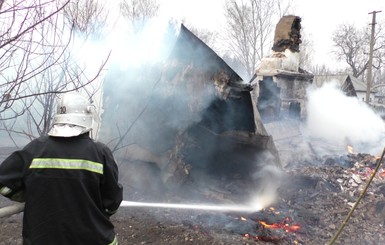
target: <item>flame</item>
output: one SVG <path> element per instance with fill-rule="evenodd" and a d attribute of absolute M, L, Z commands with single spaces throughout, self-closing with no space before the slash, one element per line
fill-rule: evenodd
<path fill-rule="evenodd" d="M 261 241 L 276 242 L 284 238 L 280 235 L 278 234 L 282 234 L 281 230 L 285 232 L 286 233 L 295 233 L 301 230 L 301 226 L 298 224 L 294 223 L 292 218 L 291 217 L 281 218 L 282 222 L 273 223 L 271 224 L 266 221 L 262 220 L 259 220 L 252 218 L 252 220 L 260 224 L 257 226 L 257 230 L 263 234 L 268 234 L 264 232 L 261 232 L 261 230 L 266 229 L 281 229 L 274 235 L 273 236 L 274 233 L 268 236 L 264 235 L 253 235 L 248 233 L 244 233 L 243 236 L 246 239 L 253 239 L 256 241 Z M 279 210 L 272 206 L 264 208 L 262 210 L 274 216 L 281 213 Z M 241 216 L 238 218 L 241 220 L 245 220 L 247 219 Z M 297 240 L 295 240 L 293 244 L 299 244 Z"/>
<path fill-rule="evenodd" d="M 288 224 L 292 221 L 291 220 L 290 218 L 286 218 L 283 222 L 278 223 L 268 224 L 267 222 L 263 221 L 259 221 L 259 222 L 264 228 L 275 229 L 283 229 L 287 232 L 295 232 L 300 230 L 300 225 L 296 224 Z"/>
<path fill-rule="evenodd" d="M 347 146 L 347 150 L 350 154 L 354 154 L 353 147 L 349 145 Z"/>

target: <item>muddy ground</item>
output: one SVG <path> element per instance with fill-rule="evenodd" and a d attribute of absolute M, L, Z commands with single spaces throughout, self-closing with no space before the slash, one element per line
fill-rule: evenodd
<path fill-rule="evenodd" d="M 121 244 L 224 244 L 328 244 L 351 210 L 365 186 L 376 164 L 376 157 L 359 153 L 325 157 L 311 161 L 294 163 L 286 166 L 279 177 L 281 184 L 277 190 L 277 197 L 274 203 L 260 211 L 250 212 L 236 212 L 194 210 L 159 208 L 122 207 L 112 218 Z M 185 203 L 213 203 L 240 204 L 255 184 L 244 180 L 240 175 L 230 179 L 220 179 L 209 187 L 192 181 L 179 191 L 166 189 L 161 186 L 154 176 L 138 181 L 130 179 L 127 171 L 134 172 L 138 175 L 150 175 L 148 169 L 132 165 L 133 166 L 121 166 L 122 174 L 121 182 L 125 185 L 125 200 L 144 202 Z M 385 244 L 385 173 L 381 166 L 375 177 L 336 241 L 335 244 Z M 0 220 L 0 245 L 21 244 L 22 213 Z M 0 207 L 12 204 L 6 198 L 0 197 Z"/>

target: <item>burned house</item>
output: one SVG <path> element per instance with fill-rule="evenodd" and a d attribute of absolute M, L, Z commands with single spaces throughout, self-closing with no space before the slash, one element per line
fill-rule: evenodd
<path fill-rule="evenodd" d="M 251 88 L 250 84 L 243 82 L 240 76 L 233 70 L 210 48 L 183 25 L 181 25 L 180 31 L 173 48 L 160 73 L 159 78 L 153 83 L 150 96 L 139 96 L 133 100 L 131 95 L 125 97 L 132 102 L 126 102 L 124 107 L 119 105 L 120 111 L 113 114 L 127 117 L 134 108 L 128 106 L 136 103 L 144 109 L 137 111 L 137 116 L 126 122 L 125 127 L 130 130 L 123 129 L 124 125 L 121 122 L 119 132 L 115 132 L 115 142 L 119 143 L 115 154 L 122 164 L 121 168 L 134 164 L 136 172 L 144 166 L 155 166 L 164 183 L 170 186 L 181 186 L 188 180 L 192 179 L 197 172 L 202 173 L 212 179 L 219 178 L 251 178 L 252 174 L 260 168 L 267 165 L 280 166 L 280 161 L 272 137 L 268 135 L 260 119 L 259 114 L 251 97 Z M 118 108 L 115 95 L 105 99 L 111 108 L 110 113 Z"/>
<path fill-rule="evenodd" d="M 300 68 L 301 18 L 293 15 L 288 15 L 281 18 L 276 26 L 274 40 L 272 47 L 272 54 L 262 59 L 251 82 L 253 88 L 252 97 L 260 114 L 261 119 L 267 131 L 273 138 L 279 153 L 281 163 L 284 167 L 289 163 L 294 161 L 302 155 L 304 151 L 308 152 L 308 144 L 302 140 L 302 122 L 305 121 L 307 113 L 306 110 L 307 99 L 306 91 L 308 86 L 312 84 L 314 75 Z"/>
<path fill-rule="evenodd" d="M 255 88 L 253 97 L 257 100 L 256 104 L 262 120 L 265 123 L 273 122 L 285 118 L 303 119 L 306 114 L 305 102 L 306 98 L 306 87 L 312 83 L 313 75 L 305 71 L 299 67 L 299 46 L 301 42 L 301 36 L 300 32 L 301 26 L 301 19 L 297 16 L 289 15 L 282 17 L 276 26 L 274 39 L 274 43 L 272 48 L 273 52 L 271 56 L 263 58 L 255 73 L 255 79 L 251 82 Z"/>

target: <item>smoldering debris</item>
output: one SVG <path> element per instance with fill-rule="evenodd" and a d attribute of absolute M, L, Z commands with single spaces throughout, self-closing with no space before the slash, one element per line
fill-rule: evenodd
<path fill-rule="evenodd" d="M 181 210 L 162 208 L 135 207 L 129 208 L 121 208 L 112 218 L 119 236 L 120 242 L 124 244 L 135 244 L 156 242 L 158 244 L 180 244 L 191 240 L 199 244 L 300 244 L 326 244 L 333 236 L 349 211 L 373 170 L 378 156 L 362 153 L 347 153 L 340 155 L 331 155 L 318 158 L 311 162 L 296 162 L 287 166 L 282 169 L 283 175 L 278 174 L 282 183 L 277 190 L 277 198 L 273 204 L 258 212 L 245 213 L 215 212 L 196 210 Z M 385 243 L 385 237 L 383 231 L 385 216 L 385 166 L 381 166 L 367 192 L 344 229 L 337 242 L 344 244 L 355 244 L 360 245 Z M 198 199 L 184 193 L 177 194 L 164 191 L 145 189 L 138 189 L 126 183 L 128 179 L 123 179 L 125 199 L 149 202 L 158 201 L 165 203 L 195 203 L 199 203 Z M 21 231 L 22 215 L 0 221 L 1 237 L 13 244 L 21 244 Z M 201 201 L 215 203 L 224 201 L 213 196 L 200 194 Z M 228 191 L 221 193 L 223 197 L 238 195 Z M 221 183 L 223 187 L 228 186 L 229 182 L 224 178 Z M 244 187 L 252 188 L 250 182 L 243 181 Z M 241 204 L 241 200 L 233 199 Z"/>
<path fill-rule="evenodd" d="M 308 101 L 306 109 L 307 115 L 306 119 L 302 120 L 298 120 L 291 118 L 285 118 L 281 120 L 265 124 L 267 130 L 273 137 L 274 141 L 279 153 L 282 165 L 293 164 L 297 162 L 318 162 L 317 159 L 327 155 L 344 155 L 350 147 L 356 152 L 360 152 L 375 155 L 379 155 L 385 145 L 385 129 L 383 120 L 379 114 L 378 114 L 364 102 L 360 101 L 355 97 L 346 96 L 333 82 L 325 83 L 321 88 L 308 87 L 307 92 Z"/>
<path fill-rule="evenodd" d="M 244 83 L 239 75 L 233 70 L 211 49 L 184 26 L 182 25 L 174 47 L 165 63 L 154 68 L 156 72 L 142 73 L 137 71 L 138 79 L 143 79 L 143 85 L 131 77 L 125 81 L 110 79 L 106 80 L 104 126 L 103 136 L 108 138 L 121 169 L 124 178 L 137 181 L 133 185 L 144 185 L 144 188 L 156 188 L 177 189 L 194 182 L 196 190 L 218 197 L 222 194 L 214 189 L 218 189 L 216 180 L 227 179 L 229 183 L 245 180 L 254 181 L 252 174 L 267 165 L 280 166 L 279 158 L 272 137 L 268 135 L 261 122 L 250 94 L 251 86 Z M 139 86 L 137 95 L 131 89 L 129 82 Z M 151 80 L 153 85 L 147 91 L 144 85 Z M 122 71 L 121 78 L 127 79 Z M 156 79 L 151 74 L 160 75 Z M 123 94 L 124 90 L 131 94 Z M 131 106 L 122 106 L 124 103 Z"/>

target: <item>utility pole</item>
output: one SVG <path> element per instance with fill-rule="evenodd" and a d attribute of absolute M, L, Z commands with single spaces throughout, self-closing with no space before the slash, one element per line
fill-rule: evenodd
<path fill-rule="evenodd" d="M 374 37 L 375 31 L 376 17 L 376 13 L 380 13 L 382 11 L 374 11 L 367 14 L 372 14 L 372 20 L 371 27 L 372 25 L 371 34 L 370 46 L 369 59 L 368 65 L 367 82 L 366 99 L 366 103 L 369 104 L 371 88 L 372 76 L 372 63 L 373 55 Z"/>

